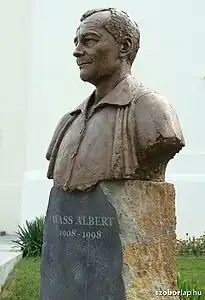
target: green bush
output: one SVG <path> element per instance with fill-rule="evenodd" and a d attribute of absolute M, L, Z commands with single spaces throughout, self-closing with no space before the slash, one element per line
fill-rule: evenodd
<path fill-rule="evenodd" d="M 201 235 L 199 238 L 191 237 L 193 238 L 188 237 L 188 233 L 187 236 L 187 240 L 181 240 L 183 239 L 177 240 L 177 247 L 176 245 L 177 251 L 177 255 L 180 256 L 201 256 L 205 255 L 205 234 Z"/>
<path fill-rule="evenodd" d="M 31 256 L 33 257 L 37 256 L 41 256 L 43 240 L 43 231 L 45 218 L 43 217 L 39 217 L 41 218 L 36 218 L 32 221 L 28 222 L 29 221 L 26 221 L 26 225 L 22 227 L 18 225 L 18 230 L 16 233 L 18 237 L 18 239 L 14 241 L 12 241 L 18 245 L 16 247 L 20 248 L 23 253 L 23 257 L 27 256 Z"/>

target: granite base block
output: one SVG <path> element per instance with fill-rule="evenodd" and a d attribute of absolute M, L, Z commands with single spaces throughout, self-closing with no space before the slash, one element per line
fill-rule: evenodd
<path fill-rule="evenodd" d="M 175 295 L 178 291 L 176 275 L 176 253 L 175 255 L 176 236 L 175 231 L 176 227 L 175 204 L 175 190 L 173 184 L 143 181 L 127 180 L 129 181 L 109 182 L 99 184 L 116 211 L 120 232 L 120 236 L 123 247 L 123 277 L 125 285 L 126 295 L 126 300 L 154 300 L 158 299 L 165 300 L 179 300 L 178 296 Z"/>
<path fill-rule="evenodd" d="M 51 190 L 45 223 L 43 249 L 41 263 L 41 283 L 40 300 L 154 300 L 158 299 L 165 300 L 178 300 L 177 296 L 161 296 L 161 292 L 172 291 L 177 291 L 176 275 L 175 246 L 176 237 L 175 232 L 176 223 L 175 212 L 175 193 L 173 184 L 148 182 L 133 180 L 102 181 L 89 192 L 65 192 L 55 187 Z"/>

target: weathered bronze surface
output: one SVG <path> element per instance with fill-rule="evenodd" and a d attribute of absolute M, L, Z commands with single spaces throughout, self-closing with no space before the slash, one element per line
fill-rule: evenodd
<path fill-rule="evenodd" d="M 126 13 L 112 9 L 100 11 L 94 10 L 89 11 L 83 15 L 74 40 L 75 46 L 74 55 L 80 70 L 81 79 L 94 85 L 96 90 L 76 109 L 64 115 L 57 126 L 46 156 L 50 161 L 48 173 L 48 178 L 54 178 L 54 185 L 64 190 L 88 190 L 102 180 L 121 179 L 135 179 L 157 181 L 164 181 L 166 165 L 185 144 L 184 139 L 177 116 L 174 110 L 164 97 L 155 92 L 144 87 L 131 73 L 131 68 L 140 45 L 140 33 L 137 25 Z"/>

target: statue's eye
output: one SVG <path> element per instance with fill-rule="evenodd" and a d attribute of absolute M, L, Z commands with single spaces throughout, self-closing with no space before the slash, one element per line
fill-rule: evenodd
<path fill-rule="evenodd" d="M 93 39 L 91 38 L 85 38 L 84 41 L 85 42 L 93 41 Z"/>
<path fill-rule="evenodd" d="M 91 46 L 95 44 L 96 42 L 97 41 L 93 38 L 88 37 L 84 38 L 83 42 L 85 44 L 83 45 Z"/>

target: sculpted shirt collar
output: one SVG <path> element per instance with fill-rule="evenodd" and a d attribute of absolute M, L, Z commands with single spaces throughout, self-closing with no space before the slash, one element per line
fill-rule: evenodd
<path fill-rule="evenodd" d="M 137 80 L 133 75 L 129 75 L 115 86 L 115 88 L 104 97 L 95 107 L 96 108 L 100 106 L 110 105 L 119 106 L 127 106 L 132 100 L 136 93 L 137 88 L 139 84 Z M 81 112 L 85 113 L 88 103 L 93 95 L 94 95 L 94 91 L 89 97 L 74 110 L 70 112 L 70 115 L 74 115 L 77 113 Z"/>

